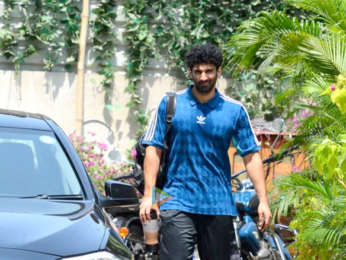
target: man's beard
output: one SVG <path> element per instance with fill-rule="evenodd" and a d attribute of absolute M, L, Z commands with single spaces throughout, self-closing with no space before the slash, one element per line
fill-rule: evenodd
<path fill-rule="evenodd" d="M 215 83 L 213 84 L 211 83 L 203 86 L 199 85 L 201 84 L 195 83 L 196 90 L 202 95 L 206 95 L 210 93 L 214 89 L 215 85 Z"/>

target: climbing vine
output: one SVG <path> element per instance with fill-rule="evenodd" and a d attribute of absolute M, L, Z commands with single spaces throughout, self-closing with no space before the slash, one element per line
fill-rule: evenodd
<path fill-rule="evenodd" d="M 78 60 L 78 50 L 81 13 L 81 3 L 77 0 L 37 0 L 33 1 L 29 0 L 4 0 L 4 9 L 2 17 L 4 22 L 0 32 L 0 54 L 12 61 L 18 71 L 26 58 L 34 54 L 43 53 L 42 61 L 46 70 L 51 70 L 58 65 L 64 65 L 67 70 L 71 70 Z M 109 0 L 103 0 L 96 3 L 91 10 L 90 29 L 90 43 L 95 55 L 95 62 L 99 68 L 98 73 L 103 76 L 101 85 L 108 89 L 113 86 L 114 58 L 116 49 L 115 42 L 115 31 L 116 5 L 115 1 Z"/>
<path fill-rule="evenodd" d="M 141 102 L 139 92 L 141 77 L 143 71 L 151 59 L 164 60 L 169 71 L 182 78 L 181 75 L 187 75 L 183 57 L 188 47 L 195 43 L 207 41 L 219 45 L 226 54 L 232 50 L 227 48 L 225 44 L 229 38 L 242 21 L 255 16 L 262 10 L 275 9 L 283 9 L 284 7 L 281 1 L 272 1 L 268 0 L 262 1 L 237 1 L 233 0 L 223 1 L 205 0 L 193 1 L 179 0 L 175 1 L 163 0 L 133 0 L 124 2 L 126 17 L 127 15 L 126 34 L 126 38 L 129 48 L 129 60 L 127 68 L 127 75 L 129 79 L 129 84 L 126 90 L 130 94 L 131 98 L 129 105 L 135 113 L 135 118 L 142 127 L 146 123 L 143 112 L 140 109 Z M 267 89 L 269 84 L 274 87 L 272 83 L 262 80 L 263 84 L 267 84 Z M 257 77 L 256 72 L 245 77 Z M 239 97 L 244 97 L 246 92 L 241 92 Z M 252 111 L 250 106 L 250 112 L 258 111 L 258 107 Z M 231 85 L 230 89 L 235 90 Z"/>
<path fill-rule="evenodd" d="M 92 49 L 92 56 L 98 72 L 102 77 L 101 84 L 106 89 L 106 105 L 111 104 L 110 93 L 114 85 L 115 59 L 117 47 L 116 36 L 116 9 L 122 4 L 127 19 L 124 36 L 127 48 L 127 71 L 128 85 L 125 91 L 131 96 L 128 105 L 132 112 L 134 120 L 138 123 L 138 134 L 142 132 L 147 122 L 147 116 L 141 105 L 141 82 L 143 73 L 150 60 L 163 61 L 170 73 L 184 80 L 186 73 L 183 57 L 188 47 L 197 42 L 208 41 L 219 45 L 226 55 L 233 51 L 225 44 L 241 22 L 257 15 L 259 11 L 263 10 L 284 8 L 281 1 L 267 0 L 246 0 L 242 1 L 230 0 L 221 1 L 207 0 L 178 0 L 174 1 L 166 0 L 129 0 L 120 2 L 112 0 L 100 0 L 92 3 L 89 31 L 90 35 L 88 44 Z M 58 65 L 64 65 L 67 70 L 73 69 L 78 59 L 78 43 L 81 14 L 81 1 L 75 0 L 3 0 L 3 25 L 0 29 L 0 55 L 11 60 L 17 71 L 27 58 L 41 52 L 44 69 L 51 70 Z M 248 93 L 245 91 L 238 93 L 242 99 Z M 246 75 L 245 83 L 256 74 Z M 231 85 L 230 90 L 234 92 L 235 88 Z M 252 89 L 247 84 L 246 89 Z"/>
<path fill-rule="evenodd" d="M 42 61 L 44 65 L 44 69 L 52 70 L 55 65 L 62 64 L 68 69 L 72 64 L 76 62 L 78 54 L 78 44 L 80 17 L 80 10 L 79 1 L 75 0 L 64 1 L 50 0 L 42 1 L 38 0 L 34 1 L 26 0 L 18 1 L 4 0 L 4 9 L 3 13 L 4 25 L 0 30 L 0 54 L 12 61 L 17 71 L 24 62 L 24 59 L 42 50 L 43 56 Z M 15 23 L 11 22 L 15 18 L 19 20 Z"/>
<path fill-rule="evenodd" d="M 106 93 L 105 98 L 105 103 L 107 108 L 111 109 L 111 91 L 114 83 L 113 78 L 114 78 L 115 66 L 116 42 L 115 22 L 116 20 L 116 1 L 112 0 L 106 0 L 102 1 L 98 1 L 96 6 L 92 9 L 91 14 L 90 26 L 91 40 L 92 47 L 95 54 L 95 61 L 98 67 L 97 73 L 103 77 L 101 84 L 105 89 Z"/>

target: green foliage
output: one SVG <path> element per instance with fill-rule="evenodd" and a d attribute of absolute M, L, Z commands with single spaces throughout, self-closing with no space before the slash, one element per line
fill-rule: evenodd
<path fill-rule="evenodd" d="M 324 176 L 330 182 L 338 182 L 342 184 L 346 188 L 344 181 L 346 170 L 346 135 L 340 135 L 339 138 L 340 138 L 339 142 L 334 142 L 326 138 L 321 142 L 323 143 L 313 145 L 312 151 L 314 149 L 313 160 L 313 165 L 319 174 Z"/>
<path fill-rule="evenodd" d="M 25 0 L 21 1 L 5 0 L 4 2 L 5 6 L 3 15 L 4 25 L 0 32 L 0 54 L 12 61 L 17 71 L 28 56 L 42 52 L 43 56 L 42 61 L 46 70 L 51 70 L 57 65 L 64 65 L 67 70 L 71 70 L 75 66 L 78 59 L 79 38 L 81 17 L 81 2 L 76 0 L 41 0 L 33 1 Z M 103 78 L 101 85 L 107 89 L 113 88 L 114 61 L 116 48 L 115 43 L 116 39 L 115 30 L 116 6 L 115 1 L 107 0 L 109 1 L 97 1 L 96 6 L 92 9 L 90 23 L 91 45 L 96 57 L 95 62 L 99 68 L 98 72 Z M 14 24 L 13 18 L 20 20 Z M 110 101 L 107 98 L 106 105 Z"/>
<path fill-rule="evenodd" d="M 336 84 L 331 85 L 330 92 L 331 101 L 335 104 L 336 104 L 342 114 L 346 114 L 346 77 L 341 74 L 338 77 Z M 346 64 L 345 67 L 346 69 Z"/>
<path fill-rule="evenodd" d="M 280 182 L 279 187 L 281 196 L 278 202 L 278 209 L 283 213 L 290 213 L 294 212 L 295 217 L 291 223 L 291 226 L 299 231 L 295 245 L 299 250 L 299 259 L 316 259 L 317 256 L 323 259 L 344 259 L 345 255 L 344 249 L 346 242 L 345 228 L 346 224 L 345 214 L 346 199 L 343 186 L 337 185 L 330 185 L 330 182 L 323 176 L 318 175 L 315 171 L 301 174 L 293 173 L 289 178 L 285 178 Z"/>
<path fill-rule="evenodd" d="M 124 2 L 127 19 L 125 36 L 129 47 L 129 60 L 127 68 L 127 75 L 129 79 L 129 84 L 126 90 L 130 95 L 131 99 L 128 105 L 134 111 L 138 111 L 141 101 L 139 94 L 141 75 L 151 59 L 164 60 L 170 72 L 181 78 L 184 73 L 187 77 L 187 71 L 184 62 L 184 54 L 191 45 L 198 42 L 211 42 L 219 45 L 225 53 L 233 51 L 225 47 L 225 43 L 243 21 L 251 17 L 255 17 L 259 11 L 277 8 L 283 9 L 282 1 L 272 1 L 268 0 L 262 1 L 237 1 L 233 0 L 221 1 L 205 0 L 191 1 L 180 0 L 176 1 L 162 0 L 132 0 Z M 255 99 L 265 103 L 260 105 L 265 110 L 270 107 L 267 96 L 274 96 L 268 92 L 273 91 L 273 82 L 268 78 L 260 78 L 267 89 L 267 94 L 260 99 L 247 95 L 253 92 L 253 85 L 257 78 L 255 73 L 244 76 L 244 80 L 238 80 L 245 88 L 238 91 L 238 81 L 230 86 L 229 91 L 248 105 L 251 115 L 255 115 L 260 110 L 252 104 Z M 141 124 L 147 121 L 135 115 L 136 121 Z M 249 83 L 250 77 L 256 77 Z M 289 12 L 295 12 L 291 8 Z"/>
<path fill-rule="evenodd" d="M 94 135 L 90 135 L 89 138 L 81 137 L 73 133 L 69 135 L 71 141 L 79 155 L 86 169 L 90 176 L 92 181 L 98 190 L 104 195 L 104 184 L 106 180 L 111 179 L 116 175 L 119 174 L 116 167 L 107 163 L 105 159 L 105 155 L 108 149 L 107 145 L 103 143 L 99 142 L 95 140 Z"/>
<path fill-rule="evenodd" d="M 196 1 L 140 0 L 122 1 L 127 19 L 125 37 L 128 44 L 128 54 L 127 75 L 129 83 L 126 89 L 131 98 L 128 104 L 135 120 L 139 125 L 137 134 L 141 133 L 147 120 L 145 112 L 141 110 L 140 84 L 145 67 L 152 60 L 164 60 L 171 72 L 180 78 L 187 73 L 184 63 L 184 56 L 186 49 L 194 43 L 206 41 L 219 44 L 225 53 L 233 51 L 225 47 L 225 43 L 242 21 L 256 16 L 259 11 L 264 10 L 285 8 L 280 1 L 266 0 L 262 1 L 254 0 L 238 1 L 232 0 L 222 1 L 202 0 Z M 43 53 L 44 70 L 52 70 L 57 65 L 65 65 L 66 69 L 73 69 L 78 59 L 78 42 L 80 26 L 81 2 L 76 0 L 48 0 L 24 1 L 4 0 L 3 26 L 0 31 L 0 54 L 12 61 L 17 71 L 27 58 L 38 53 Z M 97 1 L 92 7 L 90 23 L 91 47 L 95 58 L 94 62 L 98 68 L 98 72 L 102 77 L 101 85 L 106 88 L 106 107 L 112 109 L 110 96 L 114 82 L 115 54 L 117 47 L 115 31 L 116 10 L 120 4 L 116 1 L 108 0 Z M 271 104 L 272 92 L 277 84 L 267 77 L 263 77 L 254 72 L 235 82 L 230 86 L 229 91 L 244 102 L 249 104 L 251 116 L 259 112 L 258 105 L 267 112 L 273 110 Z M 267 93 L 258 99 L 252 94 L 254 83 L 258 80 L 263 83 Z M 296 9 L 289 9 L 289 13 L 295 13 Z M 239 83 L 245 89 L 238 90 Z M 259 89 L 256 83 L 255 89 Z M 17 22 L 13 22 L 14 17 Z M 256 101 L 256 105 L 251 105 Z"/>
<path fill-rule="evenodd" d="M 298 129 L 299 134 L 295 139 L 295 143 L 300 143 L 305 149 L 312 166 L 306 172 L 298 174 L 291 174 L 288 178 L 283 178 L 278 187 L 280 195 L 276 202 L 276 214 L 294 214 L 293 227 L 297 228 L 299 233 L 296 243 L 300 259 L 344 259 L 346 242 L 346 220 L 345 215 L 346 201 L 345 197 L 346 153 L 345 81 L 346 57 L 345 23 L 346 19 L 346 0 L 287 0 L 287 2 L 311 12 L 307 19 L 299 19 L 278 11 L 264 12 L 257 18 L 249 20 L 241 25 L 238 32 L 232 38 L 228 46 L 234 50 L 229 60 L 233 64 L 232 72 L 245 71 L 252 69 L 258 69 L 261 74 L 267 72 L 287 86 L 286 91 L 275 98 L 276 102 L 291 115 L 295 114 L 302 109 L 310 111 L 309 116 L 302 120 Z"/>
<path fill-rule="evenodd" d="M 4 1 L 5 7 L 3 18 L 5 22 L 4 26 L 0 34 L 0 51 L 7 59 L 11 59 L 17 70 L 24 61 L 24 59 L 42 50 L 44 53 L 43 57 L 44 69 L 50 70 L 57 64 L 63 64 L 68 67 L 77 60 L 78 50 L 78 43 L 80 20 L 80 10 L 79 1 L 74 0 L 56 1 L 58 0 L 36 1 L 31 1 L 26 0 L 22 1 Z M 10 22 L 14 15 L 19 17 L 19 22 L 15 24 Z"/>
<path fill-rule="evenodd" d="M 101 84 L 106 90 L 106 94 L 110 94 L 110 90 L 113 86 L 113 81 L 115 69 L 114 68 L 115 66 L 114 61 L 116 50 L 116 35 L 115 31 L 116 9 L 116 2 L 112 0 L 107 0 L 103 1 L 98 1 L 96 6 L 92 10 L 90 22 L 91 41 L 94 53 L 96 54 L 95 61 L 98 66 L 98 74 L 102 75 L 103 77 Z M 110 98 L 106 97 L 106 105 L 109 105 L 111 101 Z"/>

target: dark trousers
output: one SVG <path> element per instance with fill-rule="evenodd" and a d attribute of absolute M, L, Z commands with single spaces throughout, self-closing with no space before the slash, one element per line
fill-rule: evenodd
<path fill-rule="evenodd" d="M 160 250 L 161 260 L 188 260 L 192 259 L 196 242 L 197 243 L 199 255 L 201 260 L 220 260 L 241 259 L 235 240 L 233 225 L 231 216 L 220 216 L 193 214 L 174 210 L 162 210 L 160 215 L 162 220 L 161 233 Z"/>

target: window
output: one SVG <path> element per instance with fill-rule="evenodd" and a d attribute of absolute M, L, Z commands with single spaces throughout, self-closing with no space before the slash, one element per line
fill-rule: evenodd
<path fill-rule="evenodd" d="M 0 128 L 0 196 L 34 196 L 39 194 L 56 195 L 64 195 L 81 194 L 82 190 L 76 174 L 60 144 L 52 132 L 26 129 Z"/>

